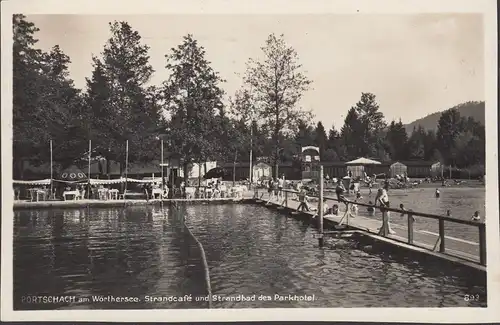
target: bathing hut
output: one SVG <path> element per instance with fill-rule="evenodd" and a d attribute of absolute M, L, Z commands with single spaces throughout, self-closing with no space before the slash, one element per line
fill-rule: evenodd
<path fill-rule="evenodd" d="M 406 175 L 407 173 L 408 167 L 404 164 L 400 162 L 396 162 L 390 165 L 390 177 L 393 178 L 397 176 L 395 175 Z"/>
<path fill-rule="evenodd" d="M 431 176 L 434 177 L 439 177 L 443 176 L 444 165 L 442 164 L 443 163 L 437 162 L 431 165 Z"/>
<path fill-rule="evenodd" d="M 252 167 L 252 171 L 253 175 L 252 174 L 252 179 L 256 181 L 259 180 L 264 177 L 270 177 L 272 174 L 272 167 L 269 165 L 262 162 L 258 163 Z"/>

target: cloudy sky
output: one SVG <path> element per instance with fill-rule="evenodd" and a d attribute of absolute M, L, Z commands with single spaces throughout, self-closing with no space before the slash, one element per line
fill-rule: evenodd
<path fill-rule="evenodd" d="M 265 40 L 270 33 L 284 34 L 287 42 L 297 50 L 304 71 L 313 82 L 313 87 L 304 97 L 300 105 L 314 113 L 316 121 L 321 120 L 328 129 L 333 124 L 340 129 L 348 109 L 358 101 L 362 92 L 374 93 L 387 120 L 401 118 L 405 124 L 434 112 L 443 110 L 465 101 L 485 99 L 484 82 L 484 45 L 483 22 L 481 15 L 467 14 L 440 14 L 402 15 L 348 14 L 342 15 L 326 14 L 322 15 L 137 15 L 133 16 L 77 15 L 29 15 L 28 19 L 40 29 L 38 46 L 46 51 L 57 43 L 71 59 L 70 72 L 77 86 L 81 88 L 85 86 L 85 78 L 91 75 L 91 56 L 100 54 L 105 43 L 110 36 L 108 22 L 116 20 L 129 22 L 143 37 L 143 42 L 150 46 L 151 63 L 156 71 L 151 83 L 158 84 L 167 78 L 164 55 L 181 42 L 184 35 L 191 33 L 206 50 L 208 60 L 212 62 L 212 67 L 228 81 L 222 86 L 230 96 L 241 86 L 241 78 L 237 75 L 244 72 L 245 64 L 250 57 L 259 57 Z"/>

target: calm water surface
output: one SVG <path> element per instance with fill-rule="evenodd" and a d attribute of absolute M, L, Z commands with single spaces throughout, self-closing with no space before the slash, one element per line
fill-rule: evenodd
<path fill-rule="evenodd" d="M 214 308 L 281 307 L 394 307 L 485 306 L 485 288 L 463 271 L 396 259 L 391 256 L 370 252 L 368 248 L 360 248 L 352 241 L 330 239 L 324 249 L 317 248 L 317 240 L 313 238 L 315 230 L 306 224 L 271 211 L 259 205 L 227 205 L 202 205 L 182 206 L 178 209 L 165 209 L 163 215 L 159 207 L 136 207 L 104 209 L 27 210 L 15 212 L 14 247 L 14 308 L 19 309 L 87 308 L 207 308 L 207 302 L 145 302 L 145 296 L 206 296 L 206 290 L 199 250 L 183 226 L 183 218 L 203 245 L 208 259 L 213 294 L 223 296 L 250 295 L 314 295 L 314 301 L 288 301 L 214 302 Z M 54 304 L 22 304 L 23 295 L 73 295 L 79 297 L 102 296 L 139 297 L 140 303 L 120 303 L 82 302 L 68 305 Z M 464 294 L 479 294 L 481 302 L 472 303 L 463 301 Z"/>

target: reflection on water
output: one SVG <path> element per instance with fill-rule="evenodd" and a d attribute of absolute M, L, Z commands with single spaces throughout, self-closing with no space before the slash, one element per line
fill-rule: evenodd
<path fill-rule="evenodd" d="M 146 302 L 144 296 L 206 296 L 200 252 L 182 224 L 182 216 L 204 246 L 207 255 L 213 295 L 268 295 L 314 295 L 314 301 L 292 301 L 214 302 L 215 308 L 278 307 L 460 306 L 471 306 L 479 303 L 464 303 L 463 294 L 479 293 L 484 306 L 485 290 L 461 272 L 407 261 L 402 264 L 389 257 L 356 248 L 355 243 L 343 240 L 329 240 L 325 249 L 318 248 L 311 228 L 306 224 L 284 216 L 260 206 L 231 204 L 186 206 L 161 212 L 158 208 L 144 207 L 49 210 L 27 210 L 15 212 L 14 246 L 14 309 L 98 308 L 207 308 L 206 302 Z M 84 298 L 94 295 L 125 297 L 140 297 L 139 303 L 107 303 L 87 301 L 68 305 L 54 304 L 26 304 L 21 301 L 28 295 L 71 295 Z"/>
<path fill-rule="evenodd" d="M 126 209 L 99 209 L 24 211 L 15 213 L 14 258 L 14 308 L 31 309 L 55 308 L 61 305 L 40 304 L 30 305 L 20 303 L 25 295 L 73 295 L 79 297 L 86 297 L 94 295 L 125 297 L 142 297 L 146 295 L 167 296 L 190 294 L 199 295 L 205 294 L 198 249 L 183 227 L 181 220 L 167 210 L 164 215 L 147 207 L 135 208 L 130 207 Z M 148 303 L 144 301 L 138 305 L 119 303 L 80 303 L 77 307 L 98 308 L 180 308 L 175 302 L 162 302 Z M 203 308 L 206 303 L 193 303 L 188 305 L 183 304 L 182 308 Z"/>

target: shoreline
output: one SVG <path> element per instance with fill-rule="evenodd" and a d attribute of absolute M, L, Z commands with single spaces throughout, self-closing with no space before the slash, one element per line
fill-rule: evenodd
<path fill-rule="evenodd" d="M 219 204 L 223 203 L 227 204 L 236 203 L 250 203 L 252 197 L 244 196 L 241 198 L 234 198 L 194 199 L 167 199 L 159 200 L 161 199 L 150 200 L 140 199 L 136 200 L 132 199 L 122 200 L 82 200 L 60 201 L 40 201 L 36 202 L 24 201 L 14 201 L 13 210 L 45 209 L 56 208 L 80 208 L 115 207 L 138 206 L 154 206 L 162 203 L 170 204 L 178 202 L 197 204 Z"/>

